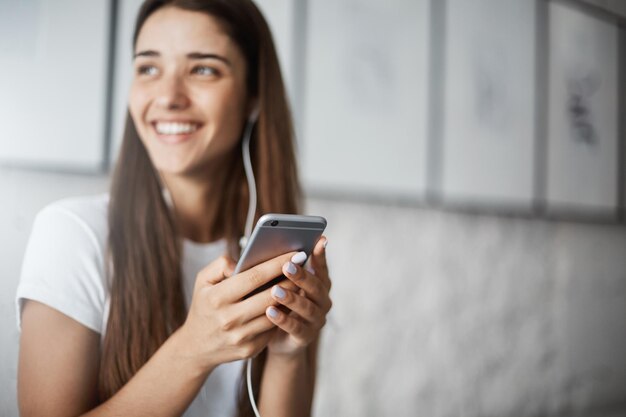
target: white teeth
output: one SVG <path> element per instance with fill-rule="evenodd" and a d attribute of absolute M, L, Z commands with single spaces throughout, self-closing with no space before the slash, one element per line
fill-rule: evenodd
<path fill-rule="evenodd" d="M 171 135 L 192 133 L 198 129 L 198 125 L 191 123 L 180 123 L 172 122 L 174 123 L 166 122 L 157 122 L 155 126 L 158 133 L 161 134 Z"/>

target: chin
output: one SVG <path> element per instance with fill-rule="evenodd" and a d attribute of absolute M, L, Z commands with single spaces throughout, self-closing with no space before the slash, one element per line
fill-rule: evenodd
<path fill-rule="evenodd" d="M 196 151 L 176 153 L 177 152 L 156 152 L 150 156 L 155 167 L 160 173 L 168 175 L 196 177 L 204 177 L 216 173 L 212 168 L 222 171 L 232 164 L 234 159 L 239 157 L 238 148 L 234 146 L 229 149 L 203 149 L 204 153 Z"/>
<path fill-rule="evenodd" d="M 192 161 L 165 161 L 155 164 L 156 169 L 162 174 L 173 176 L 196 178 L 204 177 L 205 178 L 213 173 L 211 169 L 212 163 L 209 161 L 201 161 L 196 160 Z"/>
<path fill-rule="evenodd" d="M 174 175 L 183 175 L 190 172 L 194 170 L 194 162 L 187 159 L 173 157 L 173 155 L 168 155 L 163 157 L 151 158 L 156 170 L 163 174 Z"/>

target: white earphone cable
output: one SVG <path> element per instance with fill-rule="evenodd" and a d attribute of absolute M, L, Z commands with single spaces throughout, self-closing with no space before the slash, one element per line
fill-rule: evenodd
<path fill-rule="evenodd" d="M 251 160 L 249 147 L 253 129 L 259 114 L 259 110 L 257 106 L 248 119 L 245 129 L 242 144 L 242 150 L 244 166 L 249 190 L 249 204 L 244 234 L 239 243 L 242 249 L 245 247 L 251 234 L 256 210 L 257 201 L 257 197 L 255 179 Z M 245 365 L 247 369 L 246 370 L 247 388 L 250 402 L 254 413 L 256 417 L 261 417 L 256 404 L 252 387 L 252 358 L 248 358 Z"/>
<path fill-rule="evenodd" d="M 250 117 L 246 125 L 242 144 L 242 148 L 244 167 L 248 184 L 249 194 L 249 204 L 244 234 L 245 241 L 239 244 L 244 247 L 251 234 L 256 210 L 257 201 L 257 197 L 255 179 L 250 154 L 250 140 L 252 135 L 252 131 L 258 115 L 258 111 L 255 111 Z"/>
<path fill-rule="evenodd" d="M 260 417 L 260 414 L 257 408 L 252 387 L 251 372 L 252 374 L 252 359 L 250 358 L 246 360 L 247 387 L 249 398 L 253 411 L 256 417 Z"/>

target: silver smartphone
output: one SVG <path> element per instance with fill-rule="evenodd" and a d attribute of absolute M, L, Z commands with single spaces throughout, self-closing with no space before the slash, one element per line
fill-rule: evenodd
<path fill-rule="evenodd" d="M 235 268 L 235 274 L 246 270 L 252 267 L 282 254 L 294 251 L 302 251 L 306 253 L 308 258 L 326 227 L 327 223 L 325 218 L 318 216 L 282 214 L 269 213 L 264 215 L 259 219 Z M 251 292 L 248 297 L 269 288 L 284 279 L 284 274 Z"/>

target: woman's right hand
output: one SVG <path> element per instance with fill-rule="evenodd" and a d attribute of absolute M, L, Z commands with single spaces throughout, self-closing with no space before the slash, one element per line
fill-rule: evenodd
<path fill-rule="evenodd" d="M 210 372 L 219 364 L 252 357 L 264 349 L 273 334 L 274 325 L 267 317 L 265 313 L 267 306 L 279 304 L 273 300 L 270 288 L 246 299 L 242 299 L 252 291 L 282 274 L 282 267 L 296 252 L 292 252 L 274 258 L 236 275 L 232 275 L 236 264 L 233 259 L 225 256 L 219 258 L 200 271 L 196 278 L 191 304 L 186 321 L 177 332 L 192 359 L 205 371 Z"/>

